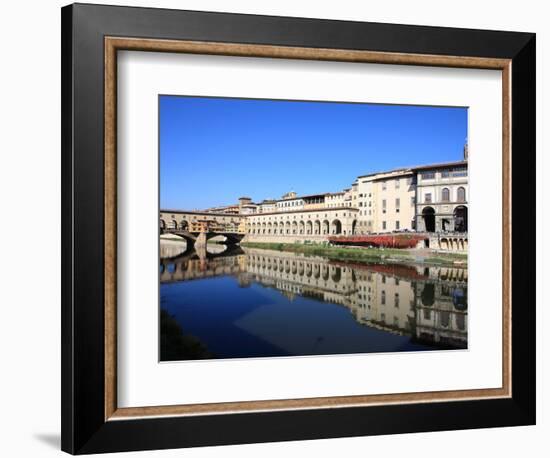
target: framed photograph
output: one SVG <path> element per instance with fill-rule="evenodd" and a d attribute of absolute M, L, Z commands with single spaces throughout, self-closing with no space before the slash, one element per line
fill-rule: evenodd
<path fill-rule="evenodd" d="M 76 4 L 62 8 L 62 449 L 77 454 L 535 424 L 535 34 L 461 29 Z"/>

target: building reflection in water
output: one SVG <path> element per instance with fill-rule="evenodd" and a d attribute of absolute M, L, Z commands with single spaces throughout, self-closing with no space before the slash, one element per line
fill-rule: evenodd
<path fill-rule="evenodd" d="M 331 261 L 318 257 L 308 257 L 287 252 L 209 245 L 206 255 L 201 256 L 193 250 L 187 250 L 184 243 L 161 243 L 160 283 L 165 284 L 223 276 L 235 276 L 241 287 L 245 288 L 255 283 L 278 290 L 291 300 L 299 296 L 346 307 L 357 323 L 393 334 L 410 337 L 412 342 L 441 349 L 467 349 L 467 269 L 456 267 L 431 267 L 420 265 L 367 264 Z"/>

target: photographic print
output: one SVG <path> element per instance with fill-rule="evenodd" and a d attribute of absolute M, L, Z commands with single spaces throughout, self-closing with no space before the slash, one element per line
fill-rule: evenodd
<path fill-rule="evenodd" d="M 159 95 L 159 145 L 160 179 L 159 265 L 160 362 L 208 359 L 285 357 L 390 352 L 450 351 L 468 349 L 468 108 L 358 103 Z"/>

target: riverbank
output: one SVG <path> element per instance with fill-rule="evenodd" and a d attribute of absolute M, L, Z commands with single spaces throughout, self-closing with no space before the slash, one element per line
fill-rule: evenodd
<path fill-rule="evenodd" d="M 448 253 L 423 250 L 394 249 L 384 248 L 344 247 L 328 245 L 310 244 L 302 244 L 245 242 L 241 244 L 244 247 L 299 253 L 306 255 L 324 257 L 330 260 L 339 261 L 348 261 L 369 263 L 378 262 L 416 264 L 442 265 L 467 266 L 467 255 L 459 253 Z"/>

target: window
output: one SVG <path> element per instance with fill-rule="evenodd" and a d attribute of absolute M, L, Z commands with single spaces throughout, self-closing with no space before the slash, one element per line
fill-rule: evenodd
<path fill-rule="evenodd" d="M 395 188 L 398 189 L 400 188 L 400 179 L 397 179 L 395 182 Z"/>
<path fill-rule="evenodd" d="M 395 229 L 398 230 L 400 229 L 400 222 L 398 221 L 396 221 L 395 225 Z"/>
<path fill-rule="evenodd" d="M 399 306 L 399 293 L 395 293 L 394 300 L 394 305 L 397 309 Z"/>
<path fill-rule="evenodd" d="M 445 202 L 449 202 L 450 198 L 450 193 L 448 188 L 443 188 L 442 193 L 442 201 Z"/>
<path fill-rule="evenodd" d="M 420 174 L 422 175 L 421 176 L 422 180 L 434 179 L 435 177 L 435 173 L 433 172 L 424 172 Z"/>
<path fill-rule="evenodd" d="M 444 170 L 442 171 L 441 172 L 441 177 L 444 178 L 448 178 L 449 176 L 449 170 Z"/>
<path fill-rule="evenodd" d="M 385 213 L 386 213 L 386 201 L 384 198 L 382 201 L 382 212 Z"/>
<path fill-rule="evenodd" d="M 386 301 L 386 295 L 385 291 L 382 291 L 381 294 L 381 305 L 385 305 Z"/>
<path fill-rule="evenodd" d="M 425 203 L 431 203 L 432 201 L 432 194 L 430 193 L 426 193 L 425 196 Z"/>
<path fill-rule="evenodd" d="M 467 175 L 467 170 L 468 169 L 464 168 L 453 169 L 452 176 L 455 177 L 466 177 Z"/>
<path fill-rule="evenodd" d="M 382 229 L 385 230 L 386 230 L 386 221 L 383 221 L 382 224 Z"/>
<path fill-rule="evenodd" d="M 382 190 L 386 190 L 386 182 L 384 182 L 386 181 L 382 182 L 381 186 Z"/>
<path fill-rule="evenodd" d="M 457 201 L 460 202 L 465 202 L 466 198 L 465 192 L 465 188 L 463 187 L 459 187 L 457 191 Z"/>
<path fill-rule="evenodd" d="M 400 208 L 400 198 L 396 198 L 395 200 L 396 212 L 399 212 Z"/>

